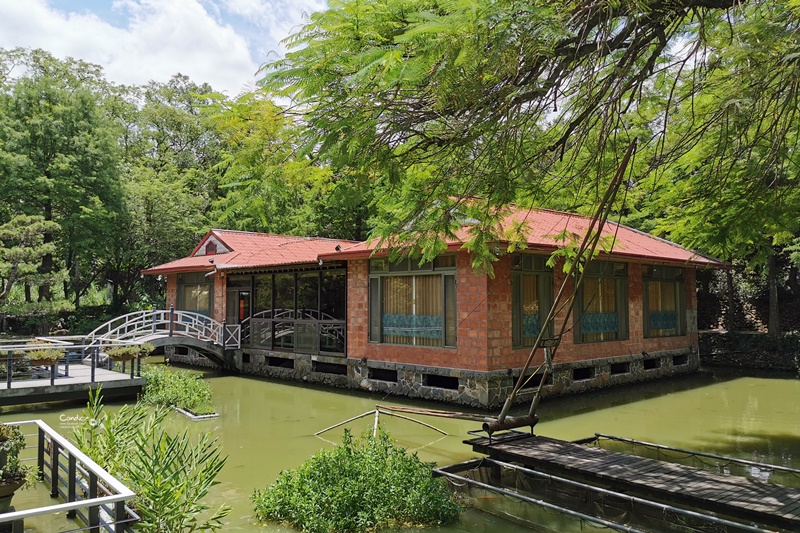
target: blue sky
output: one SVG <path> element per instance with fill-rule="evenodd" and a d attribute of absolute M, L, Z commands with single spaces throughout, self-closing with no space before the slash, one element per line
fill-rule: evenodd
<path fill-rule="evenodd" d="M 303 23 L 307 14 L 325 8 L 326 0 L 0 0 L 0 48 L 43 48 L 58 57 L 73 57 L 102 65 L 108 79 L 118 83 L 143 84 L 153 80 L 165 82 L 178 71 L 197 82 L 209 82 L 213 88 L 234 96 L 253 87 L 259 65 L 286 53 L 280 42 Z"/>

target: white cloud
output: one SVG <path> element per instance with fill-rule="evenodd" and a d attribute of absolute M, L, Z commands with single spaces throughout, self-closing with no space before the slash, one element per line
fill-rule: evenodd
<path fill-rule="evenodd" d="M 274 54 L 285 55 L 286 49 L 280 42 L 291 34 L 297 31 L 307 21 L 310 14 L 327 8 L 327 0 L 222 0 L 224 4 L 224 9 L 230 13 L 246 18 L 265 32 L 258 42 L 251 43 L 251 47 L 258 50 L 259 58 L 262 62 L 268 59 L 275 59 Z"/>
<path fill-rule="evenodd" d="M 89 12 L 69 13 L 52 8 L 46 0 L 27 0 L 23 2 L 9 1 L 0 2 L 0 48 L 24 47 L 45 49 L 57 57 L 70 56 L 102 65 L 108 79 L 119 83 L 143 84 L 151 80 L 166 81 L 175 73 L 181 72 L 197 83 L 208 82 L 214 88 L 235 96 L 244 88 L 251 89 L 258 64 L 252 57 L 246 39 L 231 26 L 212 16 L 198 0 L 126 0 L 115 2 L 114 8 L 127 14 L 127 23 L 122 27 L 115 26 Z"/>

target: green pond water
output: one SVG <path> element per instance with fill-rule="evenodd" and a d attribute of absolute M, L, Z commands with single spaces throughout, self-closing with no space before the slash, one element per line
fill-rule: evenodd
<path fill-rule="evenodd" d="M 542 402 L 537 434 L 568 440 L 583 438 L 598 432 L 800 468 L 800 379 L 794 376 L 763 375 L 756 377 L 721 372 L 706 373 Z M 202 422 L 191 422 L 177 414 L 170 414 L 169 422 L 176 430 L 215 431 L 228 460 L 209 499 L 212 506 L 227 503 L 233 507 L 225 531 L 260 532 L 291 531 L 280 526 L 255 524 L 248 498 L 254 490 L 270 484 L 281 470 L 296 467 L 319 449 L 331 447 L 341 439 L 341 427 L 316 438 L 313 433 L 373 409 L 376 403 L 418 406 L 441 409 L 442 405 L 316 388 L 295 384 L 238 376 L 206 376 L 214 388 L 214 404 L 221 418 Z M 381 416 L 381 423 L 407 449 L 416 450 L 423 459 L 447 466 L 477 456 L 462 441 L 469 436 L 466 431 L 479 429 L 476 423 L 431 417 L 417 417 L 449 433 L 445 437 L 423 426 L 393 417 Z M 80 406 L 61 406 L 11 411 L 7 408 L 0 417 L 0 423 L 39 417 L 67 436 L 74 423 L 68 418 L 80 414 Z M 464 514 L 460 524 L 435 531 L 529 531 L 487 514 L 473 511 Z M 18 508 L 51 502 L 42 491 L 25 491 L 14 498 Z M 66 521 L 62 523 L 25 523 L 30 531 L 65 531 L 75 526 Z M 356 434 L 372 426 L 374 419 L 372 415 L 346 425 Z M 550 526 L 556 530 L 568 529 L 561 526 Z"/>

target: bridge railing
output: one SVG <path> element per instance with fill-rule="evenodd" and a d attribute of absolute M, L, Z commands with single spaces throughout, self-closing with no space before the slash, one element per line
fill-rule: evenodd
<path fill-rule="evenodd" d="M 123 342 L 141 342 L 151 338 L 163 336 L 183 336 L 209 342 L 227 348 L 239 348 L 241 343 L 241 326 L 237 324 L 229 325 L 197 312 L 170 309 L 168 310 L 152 310 L 129 313 L 116 318 L 100 326 L 86 336 L 85 344 L 92 346 L 96 345 L 100 346 L 110 341 Z"/>
<path fill-rule="evenodd" d="M 32 426 L 36 433 L 26 434 L 26 439 L 35 438 L 37 444 L 27 446 L 20 458 L 24 461 L 36 461 L 40 479 L 50 491 L 51 497 L 61 499 L 62 503 L 31 509 L 16 511 L 0 514 L 0 525 L 39 516 L 53 515 L 53 521 L 65 518 L 79 518 L 90 532 L 128 533 L 133 531 L 132 526 L 139 518 L 128 505 L 136 494 L 40 419 L 13 423 L 22 426 L 23 432 Z M 30 450 L 35 450 L 35 456 L 29 457 Z M 69 526 L 70 522 L 65 521 L 63 526 Z"/>

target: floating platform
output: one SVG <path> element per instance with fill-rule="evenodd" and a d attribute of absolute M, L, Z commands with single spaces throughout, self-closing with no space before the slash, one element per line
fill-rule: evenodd
<path fill-rule="evenodd" d="M 145 379 L 141 377 L 131 378 L 129 373 L 125 373 L 99 368 L 95 368 L 94 382 L 91 375 L 92 370 L 90 366 L 79 364 L 70 364 L 69 369 L 69 377 L 61 374 L 54 379 L 52 386 L 48 371 L 36 372 L 40 379 L 32 379 L 12 381 L 9 389 L 5 383 L 0 383 L 0 406 L 27 404 L 34 403 L 79 400 L 87 400 L 89 389 L 102 386 L 104 399 L 130 397 L 134 397 L 141 392 Z"/>
<path fill-rule="evenodd" d="M 477 452 L 485 454 L 494 460 L 517 464 L 541 472 L 607 488 L 617 492 L 634 495 L 690 509 L 696 509 L 774 528 L 791 531 L 800 531 L 800 489 L 783 486 L 738 476 L 722 474 L 701 469 L 584 445 L 514 431 L 500 435 L 464 440 Z"/>

